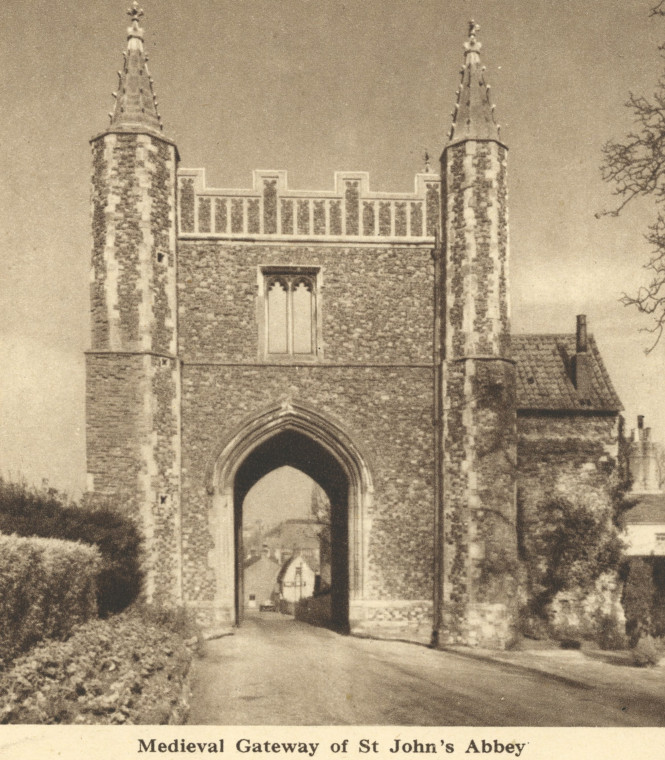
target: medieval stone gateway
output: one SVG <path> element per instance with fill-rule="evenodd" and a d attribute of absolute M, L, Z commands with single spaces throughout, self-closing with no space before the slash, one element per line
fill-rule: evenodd
<path fill-rule="evenodd" d="M 267 410 L 256 418 L 243 423 L 223 446 L 208 479 L 208 489 L 212 496 L 211 522 L 217 526 L 221 553 L 216 547 L 210 560 L 217 566 L 217 587 L 226 589 L 227 597 L 221 620 L 242 619 L 242 571 L 240 550 L 243 501 L 251 487 L 266 474 L 282 466 L 291 466 L 307 474 L 324 489 L 331 502 L 332 614 L 331 624 L 338 629 L 348 630 L 350 619 L 363 620 L 364 581 L 366 559 L 365 536 L 365 516 L 370 512 L 373 488 L 370 471 L 363 456 L 354 444 L 337 426 L 310 409 L 285 401 L 280 406 Z M 234 536 L 234 544 L 228 543 L 228 536 Z"/>
<path fill-rule="evenodd" d="M 325 490 L 332 504 L 333 622 L 345 630 L 428 635 L 437 641 L 502 646 L 510 639 L 517 609 L 524 600 L 517 535 L 518 499 L 523 531 L 538 524 L 539 504 L 548 494 L 581 492 L 602 510 L 609 504 L 609 474 L 616 454 L 620 405 L 583 317 L 575 334 L 511 336 L 509 313 L 507 151 L 496 126 L 481 63 L 475 25 L 471 25 L 453 123 L 438 172 L 418 173 L 411 193 L 376 192 L 365 172 L 337 172 L 330 190 L 303 191 L 290 188 L 285 170 L 255 170 L 251 189 L 208 188 L 203 169 L 182 169 L 176 146 L 162 132 L 147 64 L 138 6 L 134 4 L 115 108 L 108 128 L 93 139 L 91 312 L 93 341 L 87 356 L 87 463 L 90 490 L 112 498 L 140 520 L 146 539 L 146 594 L 154 601 L 191 606 L 207 626 L 242 622 L 240 550 L 243 499 L 253 484 L 273 469 L 289 464 L 310 476 Z"/>

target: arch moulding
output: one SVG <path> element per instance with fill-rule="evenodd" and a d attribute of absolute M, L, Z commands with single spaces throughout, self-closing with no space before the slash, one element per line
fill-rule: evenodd
<path fill-rule="evenodd" d="M 209 554 L 209 564 L 214 570 L 216 580 L 215 617 L 218 622 L 236 622 L 234 596 L 235 592 L 234 497 L 236 475 L 243 462 L 256 448 L 277 434 L 286 431 L 295 431 L 309 438 L 336 459 L 348 480 L 348 518 L 349 604 L 351 617 L 355 617 L 354 608 L 363 617 L 361 610 L 367 575 L 367 543 L 371 526 L 369 514 L 374 490 L 370 465 L 367 456 L 352 439 L 337 423 L 302 404 L 287 401 L 271 407 L 245 421 L 220 443 L 215 458 L 209 463 L 206 474 L 206 488 L 212 500 L 209 522 L 214 545 Z"/>

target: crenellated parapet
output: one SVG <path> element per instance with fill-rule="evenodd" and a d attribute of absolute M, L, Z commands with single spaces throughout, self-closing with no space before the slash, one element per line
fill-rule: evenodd
<path fill-rule="evenodd" d="M 313 240 L 326 241 L 432 243 L 440 223 L 441 194 L 441 180 L 435 173 L 417 173 L 414 193 L 390 193 L 371 191 L 368 172 L 335 172 L 334 190 L 311 191 L 288 188 L 286 171 L 254 170 L 251 189 L 215 189 L 206 187 L 204 169 L 180 169 L 178 173 L 179 213 L 179 236 L 188 238 Z"/>

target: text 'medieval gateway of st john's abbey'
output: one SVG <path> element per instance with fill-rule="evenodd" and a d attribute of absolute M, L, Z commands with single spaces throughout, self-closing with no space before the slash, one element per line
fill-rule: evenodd
<path fill-rule="evenodd" d="M 115 499 L 140 519 L 146 538 L 147 596 L 157 601 L 190 606 L 208 626 L 242 621 L 242 504 L 250 488 L 268 472 L 287 464 L 308 474 L 331 499 L 331 622 L 339 628 L 362 632 L 429 631 L 441 642 L 504 646 L 523 592 L 518 581 L 518 500 L 524 531 L 538 519 L 538 506 L 547 495 L 583 493 L 600 504 L 608 502 L 610 474 L 617 451 L 620 404 L 582 316 L 570 334 L 510 336 L 506 150 L 495 122 L 473 24 L 467 41 L 452 126 L 441 157 L 440 172 L 417 173 L 414 193 L 374 192 L 365 172 L 336 172 L 332 190 L 291 190 L 285 171 L 255 170 L 251 189 L 207 188 L 203 169 L 181 169 L 176 145 L 164 135 L 147 66 L 138 5 L 133 6 L 124 63 L 109 127 L 92 140 L 92 346 L 87 355 L 87 465 L 90 490 Z"/>

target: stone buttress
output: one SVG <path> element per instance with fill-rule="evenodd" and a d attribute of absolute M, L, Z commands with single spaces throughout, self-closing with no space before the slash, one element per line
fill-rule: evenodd
<path fill-rule="evenodd" d="M 477 28 L 472 21 L 449 141 L 441 157 L 443 222 L 438 301 L 440 310 L 440 449 L 442 459 L 439 492 L 439 569 L 437 579 L 434 639 L 441 642 L 503 646 L 509 638 L 515 600 L 517 561 L 516 505 L 516 405 L 515 366 L 511 358 L 508 289 L 508 223 L 505 146 L 501 142 L 478 54 Z"/>
<path fill-rule="evenodd" d="M 180 598 L 180 536 L 179 503 L 180 456 L 180 368 L 177 356 L 176 287 L 176 194 L 177 148 L 162 134 L 138 20 L 142 14 L 135 2 L 129 13 L 128 45 L 109 128 L 93 139 L 92 214 L 93 245 L 91 279 L 92 344 L 86 358 L 86 416 L 88 487 L 95 497 L 138 519 L 145 537 L 146 597 L 152 601 L 178 602 Z"/>

